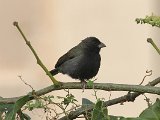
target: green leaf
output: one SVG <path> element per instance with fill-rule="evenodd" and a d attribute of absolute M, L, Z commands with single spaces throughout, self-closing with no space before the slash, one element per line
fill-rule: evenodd
<path fill-rule="evenodd" d="M 44 106 L 42 101 L 38 99 L 37 100 L 36 99 L 33 107 L 36 108 L 43 108 L 43 106 Z"/>
<path fill-rule="evenodd" d="M 158 98 L 155 103 L 151 106 L 143 111 L 140 115 L 139 117 L 144 119 L 151 120 L 160 120 L 160 101 Z"/>
<path fill-rule="evenodd" d="M 27 95 L 17 100 L 13 106 L 11 111 L 8 112 L 10 113 L 6 116 L 5 120 L 15 120 L 16 113 L 24 106 L 22 105 L 25 105 L 27 101 L 31 100 L 30 99 L 29 95 Z"/>
<path fill-rule="evenodd" d="M 5 114 L 6 117 L 11 111 L 12 111 L 13 107 L 14 104 L 0 104 L 0 115 Z M 0 118 L 0 120 L 1 120 L 1 119 Z"/>
<path fill-rule="evenodd" d="M 103 108 L 103 101 L 102 101 L 98 99 L 96 104 L 95 105 L 94 109 L 93 110 L 91 120 L 109 120 L 108 112 L 107 108 Z"/>
<path fill-rule="evenodd" d="M 62 102 L 63 103 L 65 104 L 63 105 L 69 105 L 71 103 L 77 102 L 77 101 L 74 96 L 75 95 L 69 94 L 68 93 Z"/>
<path fill-rule="evenodd" d="M 82 106 L 85 110 L 88 106 L 93 105 L 94 107 L 95 103 L 94 103 L 88 99 L 86 98 L 82 98 Z M 91 120 L 92 113 L 91 115 L 92 112 L 89 111 L 85 111 L 87 112 L 85 113 L 88 118 L 88 120 Z"/>
<path fill-rule="evenodd" d="M 86 98 L 82 98 L 82 106 L 89 105 L 95 104 L 93 102 Z"/>
<path fill-rule="evenodd" d="M 158 98 L 155 103 L 151 106 L 144 110 L 139 116 L 140 117 L 134 118 L 128 118 L 130 117 L 126 118 L 117 116 L 110 116 L 110 120 L 160 120 L 160 101 Z"/>
<path fill-rule="evenodd" d="M 87 84 L 89 87 L 93 87 L 93 85 L 94 81 L 88 80 Z"/>
<path fill-rule="evenodd" d="M 0 104 L 0 112 L 6 112 L 12 110 L 14 104 Z"/>
<path fill-rule="evenodd" d="M 52 95 L 48 95 L 50 96 L 44 96 L 43 98 L 44 100 L 49 102 L 50 103 L 54 101 L 52 99 L 56 98 Z"/>
<path fill-rule="evenodd" d="M 25 106 L 24 107 L 24 108 L 29 110 L 30 111 L 31 111 L 36 108 L 44 108 L 44 105 L 42 100 L 40 99 L 37 99 L 27 102 Z"/>
<path fill-rule="evenodd" d="M 67 98 L 63 98 L 65 99 L 63 101 L 64 105 L 68 105 L 70 102 L 71 101 Z"/>

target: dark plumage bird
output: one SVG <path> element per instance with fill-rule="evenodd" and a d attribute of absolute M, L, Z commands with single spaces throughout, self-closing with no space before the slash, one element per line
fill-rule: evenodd
<path fill-rule="evenodd" d="M 88 37 L 86 38 L 76 46 L 71 49 L 65 54 L 61 57 L 59 58 L 55 66 L 55 69 L 51 70 L 50 72 L 53 76 L 59 73 L 66 74 L 75 79 L 78 79 L 82 81 L 80 82 L 86 82 L 84 81 L 94 77 L 97 74 L 100 67 L 101 58 L 99 53 L 101 49 L 101 48 L 106 47 L 104 43 L 100 42 L 98 38 L 94 37 Z"/>

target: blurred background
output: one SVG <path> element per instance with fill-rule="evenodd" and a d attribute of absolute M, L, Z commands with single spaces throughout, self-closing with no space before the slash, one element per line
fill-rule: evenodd
<path fill-rule="evenodd" d="M 159 37 L 160 29 L 146 25 L 136 24 L 135 19 L 138 18 L 143 18 L 147 15 L 151 15 L 153 13 L 156 15 L 160 15 L 159 4 L 160 6 L 160 1 L 158 0 L 150 1 L 152 0 L 125 0 L 121 1 L 113 0 L 80 0 L 35 0 L 16 0 L 12 1 L 8 0 L 0 0 L 0 16 L 1 20 L 0 25 L 0 90 L 0 96 L 5 97 L 12 97 L 26 94 L 32 90 L 22 82 L 18 77 L 19 75 L 36 90 L 46 87 L 52 84 L 51 80 L 47 77 L 42 69 L 36 64 L 36 60 L 28 47 L 15 27 L 12 25 L 13 21 L 18 21 L 20 26 L 28 39 L 31 43 L 41 59 L 48 69 L 52 69 L 57 61 L 57 59 L 71 48 L 79 43 L 83 39 L 90 36 L 94 36 L 100 39 L 107 47 L 101 50 L 102 61 L 100 70 L 96 78 L 98 78 L 97 82 L 111 83 L 132 84 L 136 85 L 140 83 L 145 75 L 145 70 L 153 70 L 153 75 L 146 78 L 144 84 L 146 84 L 150 81 L 158 77 L 159 77 L 160 67 L 158 67 L 160 57 L 151 45 L 145 41 L 150 37 L 160 46 L 160 42 Z M 124 105 L 115 105 L 109 108 L 109 114 L 135 117 L 139 115 L 147 106 L 143 96 L 141 96 L 136 99 L 134 103 L 124 103 Z M 93 91 L 87 89 L 83 94 L 81 90 L 71 90 L 71 91 L 79 101 L 81 105 L 81 99 L 85 97 L 94 101 Z M 33 120 L 46 119 L 39 111 L 29 112 Z M 66 75 L 59 74 L 54 77 L 60 81 L 71 82 L 75 81 Z M 98 91 L 98 97 L 102 97 L 108 100 L 110 92 Z M 128 92 L 112 92 L 111 99 L 125 94 Z M 61 91 L 49 93 L 53 95 L 63 95 L 64 91 Z M 153 95 L 148 95 L 153 102 L 157 96 Z"/>

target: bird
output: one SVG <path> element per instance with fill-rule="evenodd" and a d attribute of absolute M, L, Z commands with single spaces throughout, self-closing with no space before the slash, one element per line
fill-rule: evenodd
<path fill-rule="evenodd" d="M 72 48 L 66 53 L 58 59 L 57 63 L 55 64 L 55 68 L 50 71 L 51 75 L 53 76 L 59 73 L 66 74 L 70 76 L 71 78 L 75 79 L 79 79 L 81 82 L 83 87 L 85 87 L 84 83 L 88 80 L 96 76 L 99 70 L 101 61 L 101 57 L 99 53 L 101 49 L 102 48 L 107 46 L 98 39 L 99 38 L 93 37 L 88 37 L 84 39 L 78 44 L 78 45 Z"/>

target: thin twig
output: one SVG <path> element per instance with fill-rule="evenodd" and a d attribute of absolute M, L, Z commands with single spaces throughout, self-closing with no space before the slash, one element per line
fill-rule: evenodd
<path fill-rule="evenodd" d="M 99 91 L 95 90 L 94 86 L 93 84 L 93 88 L 94 94 L 91 95 L 95 96 L 96 100 L 98 99 L 97 92 Z"/>
<path fill-rule="evenodd" d="M 146 70 L 146 74 L 143 78 L 143 79 L 139 85 L 143 85 L 142 84 L 147 76 L 151 76 L 152 74 L 152 70 L 149 70 L 151 71 Z"/>
<path fill-rule="evenodd" d="M 109 98 L 108 99 L 110 100 L 112 95 L 111 91 L 107 91 L 109 92 Z"/>
<path fill-rule="evenodd" d="M 149 98 L 144 94 L 142 95 L 146 98 L 144 99 L 147 103 L 148 107 L 149 107 L 153 104 L 149 103 L 151 102 Z"/>
<path fill-rule="evenodd" d="M 35 91 L 31 85 L 26 82 L 22 79 L 22 76 L 18 75 L 20 76 L 18 76 L 23 83 L 28 86 L 33 90 L 31 91 Z"/>

